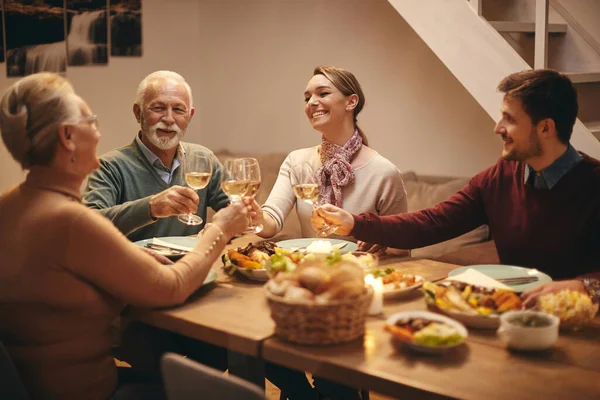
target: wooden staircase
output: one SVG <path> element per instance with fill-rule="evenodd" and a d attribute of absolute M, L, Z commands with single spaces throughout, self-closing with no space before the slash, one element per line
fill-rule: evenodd
<path fill-rule="evenodd" d="M 490 21 L 485 20 L 484 0 L 440 1 L 387 0 L 391 4 L 494 120 L 498 119 L 502 95 L 495 90 L 500 80 L 511 73 L 533 67 L 540 68 L 547 67 L 549 49 L 552 62 L 556 64 L 556 58 L 552 51 L 557 49 L 556 43 L 572 34 L 572 16 L 548 23 L 550 0 L 528 0 L 536 3 L 536 9 L 530 17 L 536 21 L 505 21 L 490 15 Z M 579 119 L 575 124 L 572 141 L 575 147 L 596 158 L 600 157 L 600 71 L 580 71 L 574 69 L 566 72 L 577 87 L 580 105 Z M 526 0 L 517 0 L 515 15 L 520 15 Z M 500 8 L 499 3 L 487 0 L 486 6 Z M 552 9 L 552 15 L 556 16 L 557 10 Z M 551 63 L 550 68 L 558 69 Z"/>

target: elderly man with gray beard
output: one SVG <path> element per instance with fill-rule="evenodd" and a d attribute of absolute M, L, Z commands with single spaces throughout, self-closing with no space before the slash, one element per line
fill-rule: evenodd
<path fill-rule="evenodd" d="M 228 205 L 229 201 L 220 184 L 223 168 L 213 153 L 205 147 L 195 144 L 181 142 L 194 113 L 191 88 L 180 74 L 169 71 L 157 71 L 150 74 L 139 84 L 133 111 L 141 129 L 130 144 L 107 153 L 100 158 L 100 167 L 90 175 L 83 198 L 83 204 L 98 211 L 112 221 L 120 231 L 133 241 L 162 236 L 184 236 L 196 234 L 203 226 L 192 226 L 179 222 L 178 214 L 195 213 L 205 221 L 208 205 L 216 211 Z M 149 375 L 139 379 L 159 379 L 159 364 L 161 355 L 167 351 L 177 352 L 221 370 L 227 369 L 227 354 L 225 349 L 125 319 L 115 321 L 115 335 L 120 334 L 120 344 L 113 349 L 115 356 Z M 198 155 L 204 156 L 212 160 L 213 170 L 212 177 L 206 188 L 197 192 L 185 185 L 184 167 L 193 169 Z"/>
<path fill-rule="evenodd" d="M 100 158 L 101 166 L 90 175 L 82 202 L 89 207 L 95 209 L 108 218 L 132 241 L 164 236 L 183 236 L 197 233 L 202 226 L 190 226 L 178 221 L 177 215 L 192 212 L 206 220 L 208 205 L 216 211 L 229 204 L 228 198 L 220 186 L 222 166 L 211 151 L 203 146 L 181 142 L 194 113 L 191 89 L 182 76 L 172 71 L 159 71 L 149 74 L 139 85 L 133 111 L 141 129 L 130 144 L 105 154 Z M 197 192 L 186 186 L 183 168 L 184 159 L 192 160 L 194 155 L 204 155 L 212 160 L 213 174 L 207 188 Z"/>

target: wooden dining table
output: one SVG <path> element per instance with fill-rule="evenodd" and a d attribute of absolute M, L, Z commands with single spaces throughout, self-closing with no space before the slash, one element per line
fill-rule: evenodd
<path fill-rule="evenodd" d="M 230 371 L 264 387 L 264 362 L 268 361 L 298 370 L 307 370 L 322 377 L 355 387 L 371 390 L 394 397 L 410 398 L 521 399 L 552 398 L 600 399 L 600 318 L 596 318 L 591 325 L 578 332 L 562 332 L 556 345 L 550 350 L 530 353 L 509 351 L 496 337 L 495 331 L 469 329 L 469 336 L 464 345 L 441 355 L 427 355 L 415 353 L 396 343 L 384 328 L 386 319 L 395 312 L 427 309 L 420 291 L 408 293 L 402 298 L 385 301 L 382 315 L 367 317 L 365 337 L 349 343 L 324 346 L 299 345 L 281 340 L 274 335 L 274 327 L 261 283 L 249 280 L 238 274 L 230 276 L 224 272 L 218 260 L 213 267 L 218 273 L 216 283 L 201 288 L 182 306 L 166 309 L 147 310 L 133 309 L 132 317 L 139 321 L 216 345 L 228 348 L 230 356 Z M 444 278 L 450 271 L 458 266 L 434 261 L 395 256 L 385 256 L 380 259 L 380 265 L 389 266 L 433 280 Z M 251 234 L 233 241 L 228 247 L 239 247 L 262 239 Z"/>

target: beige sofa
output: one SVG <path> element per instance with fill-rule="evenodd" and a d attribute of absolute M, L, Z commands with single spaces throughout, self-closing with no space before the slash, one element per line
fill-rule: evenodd
<path fill-rule="evenodd" d="M 481 226 L 473 231 L 451 240 L 423 248 L 412 250 L 412 257 L 427 258 L 463 265 L 469 265 L 483 263 L 497 263 L 498 259 L 493 241 L 490 240 L 488 226 Z M 468 182 L 468 178 L 452 178 L 429 176 L 420 176 L 413 172 L 403 172 L 404 180 L 407 192 L 408 212 L 430 207 L 446 199 L 459 190 Z M 244 157 L 253 157 L 258 160 L 261 168 L 261 189 L 256 197 L 259 204 L 263 204 L 275 182 L 280 167 L 286 155 L 282 153 L 254 154 L 232 153 L 225 151 L 217 151 L 216 155 L 221 162 L 231 158 Z M 294 209 L 286 220 L 283 231 L 278 236 L 283 236 L 287 238 L 300 237 L 300 226 Z"/>

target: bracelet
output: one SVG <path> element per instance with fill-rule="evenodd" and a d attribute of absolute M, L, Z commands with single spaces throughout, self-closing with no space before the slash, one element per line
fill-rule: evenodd
<path fill-rule="evenodd" d="M 594 304 L 599 303 L 600 303 L 600 280 L 595 279 L 585 278 L 583 281 L 584 289 Z"/>
<path fill-rule="evenodd" d="M 214 250 L 215 246 L 216 246 L 223 236 L 224 234 L 222 230 L 219 226 L 215 224 L 209 223 L 210 224 L 206 224 L 204 228 L 205 230 L 212 226 L 216 227 L 219 231 L 219 233 L 212 243 L 205 252 L 205 255 L 208 256 L 211 251 Z"/>

